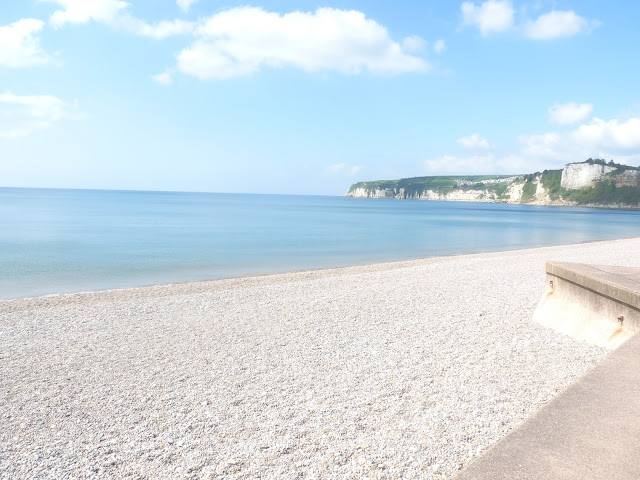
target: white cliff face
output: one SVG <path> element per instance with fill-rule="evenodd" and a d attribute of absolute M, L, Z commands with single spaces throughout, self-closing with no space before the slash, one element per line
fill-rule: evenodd
<path fill-rule="evenodd" d="M 484 202 L 494 202 L 497 198 L 494 192 L 491 192 L 487 190 L 455 190 L 441 194 L 431 190 L 427 190 L 421 197 L 421 199 L 430 199 L 452 201 L 461 201 Z M 425 198 L 425 194 L 429 195 Z"/>
<path fill-rule="evenodd" d="M 593 185 L 595 182 L 600 181 L 606 178 L 606 174 L 617 170 L 614 167 L 596 164 L 567 164 L 563 170 L 561 180 L 561 185 L 563 188 L 571 190 L 585 188 Z"/>
<path fill-rule="evenodd" d="M 346 197 L 365 198 L 411 199 L 426 200 L 461 201 L 471 201 L 476 202 L 480 201 L 493 202 L 497 200 L 497 194 L 488 190 L 454 190 L 446 193 L 442 193 L 432 190 L 426 190 L 419 195 L 411 196 L 406 196 L 404 188 L 394 189 L 390 188 L 386 189 L 382 189 L 368 190 L 364 188 L 357 188 L 347 194 Z"/>
<path fill-rule="evenodd" d="M 542 183 L 540 175 L 533 179 L 533 183 L 536 188 L 533 198 L 526 199 L 526 203 L 537 205 L 547 205 L 557 203 L 551 200 L 549 193 Z M 507 203 L 522 203 L 525 183 L 523 182 L 515 182 L 509 185 L 504 195 L 508 197 Z"/>
<path fill-rule="evenodd" d="M 517 204 L 522 202 L 524 182 L 518 180 L 514 176 L 514 181 L 507 188 L 501 198 L 495 192 L 488 189 L 480 190 L 470 189 L 466 190 L 461 188 L 446 192 L 442 192 L 433 190 L 427 190 L 418 195 L 405 195 L 405 188 L 397 188 L 377 189 L 371 190 L 364 188 L 357 188 L 346 194 L 347 197 L 364 198 L 376 198 L 399 199 L 454 201 L 483 202 L 501 202 Z M 534 198 L 527 199 L 527 203 L 542 205 L 552 204 L 561 202 L 555 202 L 550 199 L 548 192 L 541 183 L 540 177 L 536 177 L 533 182 L 536 187 Z"/>
<path fill-rule="evenodd" d="M 533 203 L 542 205 L 546 205 L 552 203 L 553 203 L 550 197 L 549 193 L 542 183 L 541 177 L 537 177 L 535 181 L 536 187 L 535 198 Z"/>
<path fill-rule="evenodd" d="M 395 189 L 380 189 L 370 190 L 363 188 L 357 188 L 347 193 L 346 197 L 363 198 L 396 198 Z"/>
<path fill-rule="evenodd" d="M 616 187 L 638 187 L 640 184 L 640 170 L 627 170 L 614 177 L 615 179 Z"/>
<path fill-rule="evenodd" d="M 523 195 L 524 183 L 513 183 L 507 187 L 505 194 L 508 198 L 508 203 L 519 203 Z"/>

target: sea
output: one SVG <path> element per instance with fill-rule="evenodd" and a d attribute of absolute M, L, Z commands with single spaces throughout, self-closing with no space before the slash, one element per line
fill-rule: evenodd
<path fill-rule="evenodd" d="M 640 236 L 640 211 L 458 202 L 410 201 L 312 196 L 83 190 L 0 188 L 0 299 L 7 299 L 65 293 L 246 276 L 279 272 L 346 266 L 450 255 L 509 250 Z"/>

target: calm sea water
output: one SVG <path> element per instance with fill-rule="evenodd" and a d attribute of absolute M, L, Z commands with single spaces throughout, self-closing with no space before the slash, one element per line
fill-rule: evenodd
<path fill-rule="evenodd" d="M 494 251 L 628 237 L 640 236 L 640 212 L 628 211 L 470 203 L 355 199 L 335 197 L 117 191 L 92 191 L 0 188 L 0 299 L 58 293 L 221 278 L 263 273 L 348 265 L 485 251 Z"/>

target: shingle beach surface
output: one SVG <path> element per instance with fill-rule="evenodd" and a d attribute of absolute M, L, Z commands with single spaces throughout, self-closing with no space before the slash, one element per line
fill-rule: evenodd
<path fill-rule="evenodd" d="M 0 302 L 0 478 L 255 478 L 274 479 L 449 478 L 470 460 L 513 429 L 606 355 L 606 351 L 559 335 L 531 322 L 532 313 L 544 289 L 546 260 L 640 266 L 640 238 L 607 242 L 444 258 L 268 276 L 36 298 Z"/>

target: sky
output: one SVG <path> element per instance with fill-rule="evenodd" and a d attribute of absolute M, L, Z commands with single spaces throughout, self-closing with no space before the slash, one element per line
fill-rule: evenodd
<path fill-rule="evenodd" d="M 263 1 L 254 3 L 212 0 L 3 0 L 0 9 L 0 186 L 341 195 L 356 181 L 432 175 L 530 173 L 593 157 L 635 165 L 640 165 L 640 2 L 584 0 L 393 1 Z"/>

